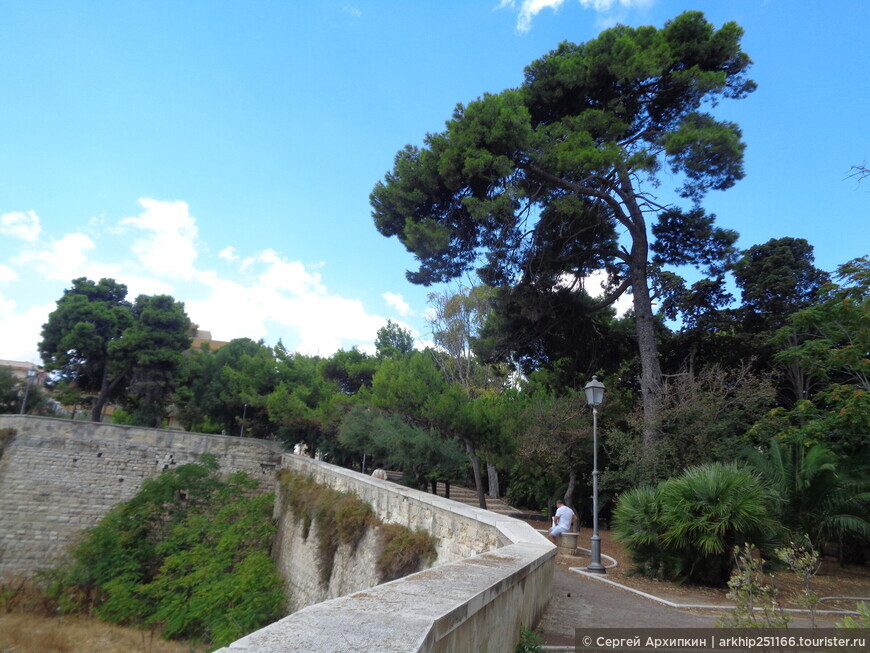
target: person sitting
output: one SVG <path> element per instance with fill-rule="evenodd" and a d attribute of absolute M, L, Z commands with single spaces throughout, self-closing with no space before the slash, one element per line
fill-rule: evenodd
<path fill-rule="evenodd" d="M 553 524 L 548 533 L 553 542 L 557 543 L 557 536 L 570 531 L 576 519 L 574 511 L 561 500 L 557 500 L 556 504 L 557 508 L 555 515 L 553 517 Z"/>

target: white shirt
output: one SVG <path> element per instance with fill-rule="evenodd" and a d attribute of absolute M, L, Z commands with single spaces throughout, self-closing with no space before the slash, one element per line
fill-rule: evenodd
<path fill-rule="evenodd" d="M 562 526 L 570 530 L 574 517 L 574 513 L 572 509 L 565 505 L 563 505 L 557 509 L 556 513 L 557 525 Z"/>

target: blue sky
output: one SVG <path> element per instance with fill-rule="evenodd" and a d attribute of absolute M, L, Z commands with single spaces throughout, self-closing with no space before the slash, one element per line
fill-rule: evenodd
<path fill-rule="evenodd" d="M 742 125 L 746 144 L 746 178 L 727 191 L 711 194 L 705 204 L 724 226 L 739 231 L 741 248 L 784 236 L 804 237 L 815 246 L 817 266 L 829 270 L 870 250 L 870 183 L 847 179 L 850 166 L 870 162 L 870 79 L 867 56 L 870 39 L 870 1 L 852 0 L 824 3 L 801 0 L 587 0 L 249 1 L 0 0 L 0 358 L 36 361 L 40 327 L 73 277 L 111 277 L 129 285 L 130 295 L 168 293 L 184 303 L 191 318 L 219 340 L 247 336 L 312 354 L 331 355 L 336 349 L 370 345 L 388 317 L 410 329 L 420 343 L 427 340 L 427 288 L 412 286 L 403 275 L 415 262 L 395 239 L 382 238 L 373 227 L 367 198 L 373 186 L 390 169 L 396 150 L 442 128 L 457 103 L 521 84 L 524 66 L 565 41 L 584 42 L 615 23 L 659 26 L 685 9 L 701 9 L 716 26 L 733 19 L 745 29 L 744 48 L 755 62 L 750 74 L 760 86 L 748 99 L 721 103 L 718 114 Z"/>

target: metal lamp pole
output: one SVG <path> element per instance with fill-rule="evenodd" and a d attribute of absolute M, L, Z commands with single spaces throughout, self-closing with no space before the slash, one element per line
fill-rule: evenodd
<path fill-rule="evenodd" d="M 605 574 L 606 570 L 601 561 L 600 538 L 598 528 L 598 469 L 597 454 L 598 450 L 597 439 L 597 408 L 604 400 L 605 385 L 598 381 L 597 376 L 593 376 L 592 380 L 584 388 L 588 404 L 592 407 L 593 419 L 593 533 L 591 539 L 591 552 L 592 560 L 586 568 L 588 572 Z"/>
<path fill-rule="evenodd" d="M 246 403 L 245 402 L 243 412 L 243 416 L 241 422 L 241 426 L 240 437 L 244 437 L 245 425 L 246 412 L 248 404 Z"/>
<path fill-rule="evenodd" d="M 25 392 L 21 403 L 19 415 L 23 415 L 25 411 L 26 405 L 27 400 L 30 387 L 36 374 L 35 370 L 29 368 L 26 373 L 27 375 L 25 387 Z"/>

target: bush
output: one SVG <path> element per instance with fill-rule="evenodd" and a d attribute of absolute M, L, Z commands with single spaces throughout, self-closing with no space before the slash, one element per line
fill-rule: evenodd
<path fill-rule="evenodd" d="M 48 592 L 62 612 L 91 612 L 112 623 L 158 626 L 166 638 L 180 637 L 200 639 L 220 647 L 280 617 L 284 601 L 283 584 L 268 554 L 275 528 L 271 520 L 274 495 L 246 496 L 258 484 L 240 472 L 223 481 L 218 477 L 215 459 L 205 457 L 202 464 L 182 465 L 144 483 L 136 497 L 113 508 L 73 551 L 73 563 L 46 575 L 51 582 Z"/>
<path fill-rule="evenodd" d="M 763 486 L 755 474 L 734 464 L 713 463 L 689 468 L 682 475 L 660 483 L 656 488 L 641 488 L 624 493 L 614 513 L 614 533 L 627 546 L 640 572 L 664 578 L 725 585 L 732 567 L 731 551 L 735 545 L 746 542 L 769 547 L 773 542 L 776 525 L 768 514 Z"/>
<path fill-rule="evenodd" d="M 426 532 L 419 530 L 413 532 L 403 526 L 395 524 L 388 524 L 381 528 L 383 540 L 382 549 L 377 562 L 381 582 L 385 582 L 399 578 L 414 572 L 434 561 L 437 555 L 434 544 L 434 538 Z"/>

